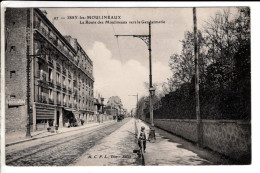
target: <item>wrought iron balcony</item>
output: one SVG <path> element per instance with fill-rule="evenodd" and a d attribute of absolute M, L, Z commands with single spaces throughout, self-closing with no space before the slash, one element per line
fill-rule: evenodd
<path fill-rule="evenodd" d="M 63 69 L 62 73 L 66 76 L 66 69 Z"/>
<path fill-rule="evenodd" d="M 38 100 L 38 102 L 43 103 L 47 103 L 47 100 L 45 96 L 39 95 Z"/>
<path fill-rule="evenodd" d="M 72 90 L 69 86 L 68 88 L 68 93 L 71 94 L 72 92 Z"/>
<path fill-rule="evenodd" d="M 53 40 L 53 44 L 57 47 L 58 46 L 58 42 L 55 38 L 55 40 Z"/>
<path fill-rule="evenodd" d="M 49 86 L 53 88 L 54 88 L 54 86 L 53 79 L 49 79 Z"/>
<path fill-rule="evenodd" d="M 67 90 L 66 85 L 64 83 L 63 85 L 62 88 L 63 86 L 63 91 L 66 92 Z"/>
<path fill-rule="evenodd" d="M 57 81 L 56 83 L 57 89 L 59 89 L 60 91 L 61 87 L 61 83 Z"/>
<path fill-rule="evenodd" d="M 54 99 L 50 98 L 49 99 L 49 104 L 54 104 Z"/>
<path fill-rule="evenodd" d="M 48 60 L 48 63 L 50 67 L 54 67 L 53 64 L 53 60 Z"/>
<path fill-rule="evenodd" d="M 74 60 L 75 59 L 71 56 L 73 56 L 68 49 L 68 48 L 65 49 L 64 45 L 61 44 L 56 37 L 54 31 L 50 31 L 45 29 L 43 26 L 45 24 L 42 24 L 42 23 L 38 21 L 34 21 L 34 28 L 38 30 L 37 31 L 43 35 L 46 39 L 57 47 L 57 49 L 59 49 L 64 55 L 78 66 L 78 62 Z"/>
<path fill-rule="evenodd" d="M 60 64 L 57 63 L 56 66 L 56 70 L 60 72 L 61 72 L 61 69 Z"/>
<path fill-rule="evenodd" d="M 61 100 L 57 99 L 57 105 L 61 105 Z"/>

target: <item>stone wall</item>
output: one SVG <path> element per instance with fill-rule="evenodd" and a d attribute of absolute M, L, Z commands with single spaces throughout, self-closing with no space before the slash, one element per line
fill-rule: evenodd
<path fill-rule="evenodd" d="M 251 124 L 248 122 L 243 121 L 225 120 L 204 120 L 202 124 L 203 138 L 203 145 L 213 150 L 228 156 L 237 160 L 245 159 L 249 159 L 250 158 L 251 148 Z"/>
<path fill-rule="evenodd" d="M 155 125 L 170 132 L 172 132 L 177 135 L 185 138 L 192 141 L 197 141 L 197 137 L 196 135 L 197 131 L 196 126 L 196 120 L 181 120 L 163 119 L 155 119 L 154 122 Z"/>
<path fill-rule="evenodd" d="M 247 121 L 235 120 L 202 120 L 202 126 L 203 146 L 211 149 L 212 150 L 244 163 L 250 163 L 251 153 L 251 123 Z M 198 141 L 197 140 L 197 131 L 196 120 L 191 120 L 169 119 L 155 119 L 154 122 L 155 126 L 173 133 L 184 138 L 194 142 Z"/>

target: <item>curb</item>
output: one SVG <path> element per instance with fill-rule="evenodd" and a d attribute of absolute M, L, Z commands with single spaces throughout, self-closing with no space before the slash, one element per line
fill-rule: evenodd
<path fill-rule="evenodd" d="M 34 139 L 34 137 L 18 141 L 8 143 L 4 146 L 6 147 L 21 143 L 34 140 L 39 139 L 40 139 L 56 135 L 58 135 L 71 132 L 76 131 L 78 131 L 89 128 L 98 126 L 101 124 L 98 124 L 90 127 L 86 127 L 79 129 L 77 129 L 69 131 L 58 133 L 53 133 L 45 136 L 39 137 L 35 137 Z M 111 125 L 114 121 L 110 122 L 106 122 L 102 124 L 105 125 L 103 124 L 108 124 L 111 123 Z"/>

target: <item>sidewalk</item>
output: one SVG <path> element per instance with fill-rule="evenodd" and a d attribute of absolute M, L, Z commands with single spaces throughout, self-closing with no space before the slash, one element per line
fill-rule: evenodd
<path fill-rule="evenodd" d="M 147 166 L 151 166 L 155 165 L 162 166 L 185 165 L 208 165 L 215 164 L 213 163 L 207 159 L 205 159 L 200 156 L 199 156 L 196 151 L 196 154 L 194 149 L 190 149 L 193 144 L 189 143 L 187 143 L 183 145 L 183 141 L 179 140 L 181 139 L 176 140 L 177 137 L 162 130 L 155 128 L 155 132 L 156 140 L 152 142 L 147 142 L 146 153 L 144 154 L 145 164 Z M 149 126 L 145 123 L 139 119 L 139 123 L 137 120 L 137 126 L 139 130 L 141 126 L 144 126 L 147 131 L 147 128 L 149 133 Z M 202 149 L 196 149 L 198 150 L 202 150 L 199 152 L 204 152 L 208 153 Z"/>
<path fill-rule="evenodd" d="M 50 136 L 57 135 L 74 131 L 82 130 L 88 128 L 97 126 L 111 123 L 116 121 L 110 120 L 109 120 L 102 123 L 95 122 L 86 124 L 86 125 L 76 127 L 72 127 L 68 128 L 67 127 L 59 128 L 58 132 L 56 133 L 55 131 L 54 133 L 50 132 L 46 131 L 48 130 L 40 131 L 31 132 L 31 138 L 27 138 L 25 135 L 25 132 L 21 133 L 17 133 L 7 134 L 5 136 L 5 141 L 6 147 L 12 145 L 28 141 L 33 140 L 39 139 L 40 138 L 44 138 Z"/>

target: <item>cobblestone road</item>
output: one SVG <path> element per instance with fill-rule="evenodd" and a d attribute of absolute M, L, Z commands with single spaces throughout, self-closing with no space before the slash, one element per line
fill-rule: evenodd
<path fill-rule="evenodd" d="M 135 140 L 135 121 L 136 120 L 132 119 L 131 120 L 114 132 L 109 135 L 98 142 L 97 141 L 96 145 L 89 150 L 79 158 L 71 165 L 80 166 L 131 166 L 140 165 L 142 164 L 142 160 L 138 158 L 137 154 L 133 153 L 133 150 L 138 149 L 138 146 Z"/>
<path fill-rule="evenodd" d="M 84 153 L 95 145 L 99 141 L 103 138 L 107 136 L 122 126 L 130 120 L 126 119 L 121 122 L 111 124 L 102 126 L 88 131 L 81 131 L 70 136 L 69 137 L 67 133 L 65 137 L 60 136 L 58 139 L 43 142 L 39 144 L 25 148 L 23 145 L 22 150 L 15 149 L 15 151 L 10 150 L 6 149 L 6 165 L 19 166 L 65 166 L 71 164 L 79 157 Z"/>

